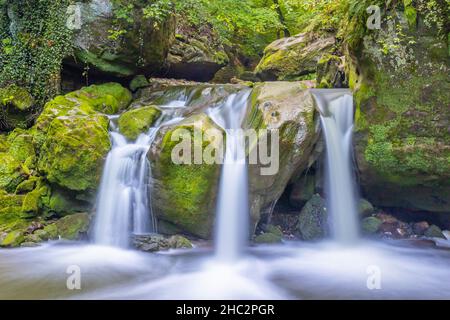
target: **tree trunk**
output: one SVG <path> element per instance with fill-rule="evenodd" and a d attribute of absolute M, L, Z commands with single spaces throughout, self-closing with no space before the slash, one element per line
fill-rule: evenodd
<path fill-rule="evenodd" d="M 290 37 L 291 35 L 285 23 L 285 19 L 283 13 L 279 4 L 279 0 L 273 0 L 274 5 L 275 3 L 276 8 L 277 9 L 275 9 L 278 15 L 280 23 L 282 24 L 283 28 L 284 37 Z M 280 34 L 278 34 L 278 37 L 280 37 Z"/>

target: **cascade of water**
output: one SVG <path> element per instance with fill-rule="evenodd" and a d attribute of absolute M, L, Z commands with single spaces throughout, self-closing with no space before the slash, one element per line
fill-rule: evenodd
<path fill-rule="evenodd" d="M 231 94 L 224 102 L 217 106 L 209 109 L 209 114 L 213 121 L 225 130 L 226 134 L 226 146 L 225 157 L 220 179 L 216 218 L 215 237 L 215 248 L 217 258 L 223 261 L 230 262 L 235 261 L 239 256 L 245 247 L 249 234 L 249 210 L 247 166 L 245 152 L 245 145 L 242 133 L 240 129 L 245 114 L 250 90 L 244 90 L 238 93 Z"/>
<path fill-rule="evenodd" d="M 353 121 L 353 99 L 349 90 L 339 89 L 334 89 L 330 90 L 311 90 L 316 100 L 319 111 L 325 139 L 327 151 L 327 163 L 326 182 L 328 199 L 327 200 L 332 227 L 333 235 L 336 240 L 343 243 L 351 243 L 358 239 L 358 223 L 356 185 L 352 167 L 352 143 Z"/>
<path fill-rule="evenodd" d="M 146 133 L 140 135 L 135 142 L 127 142 L 126 138 L 117 131 L 117 127 L 112 120 L 110 134 L 113 146 L 107 157 L 104 169 L 97 202 L 97 210 L 93 230 L 93 241 L 98 244 L 122 247 L 127 247 L 130 241 L 130 234 L 144 234 L 156 232 L 156 225 L 152 212 L 149 188 L 151 176 L 151 168 L 148 162 L 147 153 L 161 126 L 172 124 L 183 119 L 177 116 L 176 108 L 181 104 L 177 101 L 173 104 L 169 104 L 157 123 Z M 117 116 L 110 118 L 114 120 Z"/>

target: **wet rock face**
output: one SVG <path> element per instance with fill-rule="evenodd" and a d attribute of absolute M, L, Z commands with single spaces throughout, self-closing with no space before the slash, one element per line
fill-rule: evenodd
<path fill-rule="evenodd" d="M 298 80 L 303 76 L 315 73 L 317 69 L 317 65 L 324 55 L 332 53 L 336 41 L 334 35 L 326 36 L 320 36 L 313 33 L 303 33 L 292 37 L 279 39 L 268 46 L 265 50 L 264 56 L 258 65 L 255 70 L 258 77 L 265 81 L 282 80 Z"/>
<path fill-rule="evenodd" d="M 449 213 L 450 208 L 450 137 L 448 129 L 450 116 L 450 91 L 448 87 L 449 62 L 446 38 L 439 37 L 435 31 L 424 28 L 422 19 L 419 14 L 417 26 L 408 25 L 403 14 L 399 13 L 388 21 L 384 21 L 381 30 L 372 32 L 365 38 L 361 51 L 356 54 L 357 60 L 350 74 L 350 86 L 354 89 L 356 109 L 355 122 L 355 142 L 356 158 L 364 196 L 376 206 L 402 208 L 423 211 Z M 388 43 L 398 36 L 402 45 L 392 46 L 384 55 L 380 44 Z"/>
<path fill-rule="evenodd" d="M 68 64 L 74 65 L 82 70 L 87 63 L 92 68 L 91 72 L 96 72 L 122 77 L 127 77 L 138 74 L 139 70 L 160 70 L 164 64 L 174 35 L 175 25 L 174 18 L 170 16 L 156 28 L 152 20 L 144 17 L 141 9 L 137 6 L 130 14 L 130 21 L 124 29 L 126 32 L 115 37 L 111 37 L 111 30 L 116 30 L 115 8 L 111 0 L 92 0 L 81 4 L 81 28 L 75 30 L 74 43 L 76 62 L 67 60 Z"/>
<path fill-rule="evenodd" d="M 252 221 L 257 224 L 262 211 L 272 205 L 274 201 L 279 199 L 294 174 L 303 172 L 310 165 L 309 161 L 313 148 L 319 137 L 319 133 L 317 129 L 313 99 L 303 82 L 266 82 L 255 85 L 251 95 L 251 100 L 244 123 L 244 128 L 251 128 L 257 130 L 276 130 L 279 135 L 279 157 L 274 157 L 272 165 L 249 164 L 249 180 Z M 263 174 L 262 168 L 270 168 L 278 170 L 267 171 Z M 250 152 L 257 147 L 253 145 Z"/>

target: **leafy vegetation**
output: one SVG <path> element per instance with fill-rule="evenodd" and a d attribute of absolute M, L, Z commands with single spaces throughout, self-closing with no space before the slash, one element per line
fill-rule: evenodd
<path fill-rule="evenodd" d="M 38 105 L 43 105 L 44 102 L 58 93 L 62 59 L 70 52 L 71 38 L 70 30 L 66 26 L 65 14 L 68 6 L 73 0 L 29 0 L 19 1 L 5 0 L 0 2 L 0 86 L 15 84 L 25 87 L 33 95 Z"/>

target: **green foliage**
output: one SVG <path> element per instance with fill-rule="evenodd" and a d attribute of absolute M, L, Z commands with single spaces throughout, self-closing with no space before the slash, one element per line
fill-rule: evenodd
<path fill-rule="evenodd" d="M 34 0 L 16 1 L 9 0 L 0 2 L 0 59 L 0 87 L 13 83 L 26 88 L 36 100 L 37 105 L 41 106 L 45 101 L 58 93 L 61 64 L 62 59 L 69 54 L 71 45 L 71 33 L 66 26 L 66 9 L 73 0 Z"/>

